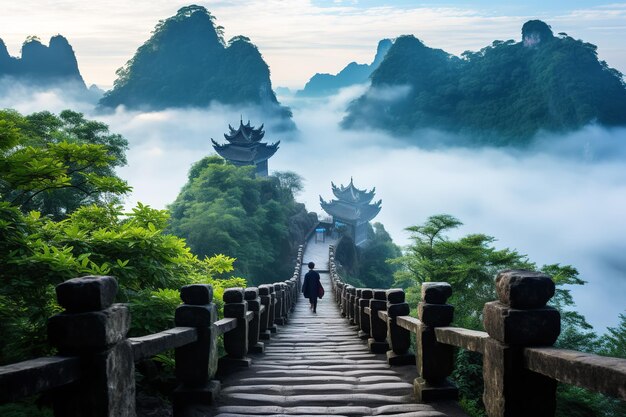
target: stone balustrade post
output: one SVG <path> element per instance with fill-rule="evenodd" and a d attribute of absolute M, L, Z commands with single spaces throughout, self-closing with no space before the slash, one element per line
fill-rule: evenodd
<path fill-rule="evenodd" d="M 342 302 L 342 298 L 343 288 L 344 284 L 340 281 L 337 281 L 336 288 L 335 300 L 339 307 L 341 308 Z"/>
<path fill-rule="evenodd" d="M 275 283 L 274 286 L 277 302 L 275 308 L 275 324 L 282 325 L 286 324 L 284 317 L 284 301 L 285 301 L 283 285 L 282 283 Z"/>
<path fill-rule="evenodd" d="M 230 369 L 238 367 L 249 367 L 251 362 L 247 356 L 248 350 L 249 324 L 246 318 L 248 310 L 248 306 L 244 298 L 244 289 L 239 287 L 225 289 L 223 296 L 224 303 L 224 318 L 235 318 L 237 321 L 237 327 L 223 334 L 223 342 L 226 355 L 218 360 L 219 369 L 222 374 L 228 373 Z"/>
<path fill-rule="evenodd" d="M 378 311 L 386 311 L 387 306 L 386 295 L 386 290 L 378 289 L 373 290 L 373 298 L 369 300 L 370 313 L 370 326 L 371 338 L 368 339 L 368 344 L 369 350 L 373 353 L 386 353 L 389 349 L 389 345 L 387 342 L 387 323 L 378 316 Z"/>
<path fill-rule="evenodd" d="M 293 304 L 292 305 L 293 293 L 291 283 L 288 279 L 283 283 L 285 284 L 284 288 L 285 288 L 286 303 L 285 310 L 285 316 L 288 320 L 289 314 L 292 310 Z"/>
<path fill-rule="evenodd" d="M 259 291 L 260 302 L 265 308 L 263 312 L 260 317 L 259 340 L 270 340 L 271 334 L 269 327 L 269 323 L 271 298 L 269 285 L 261 285 L 258 287 Z"/>
<path fill-rule="evenodd" d="M 349 321 L 350 324 L 354 324 L 354 308 L 356 296 L 356 288 L 351 285 L 347 287 L 346 302 L 347 302 L 346 309 L 346 317 Z"/>
<path fill-rule="evenodd" d="M 181 327 L 196 327 L 197 341 L 175 349 L 176 370 L 175 370 L 178 386 L 174 393 L 174 409 L 178 410 L 191 403 L 212 404 L 221 387 L 218 380 L 212 380 L 217 370 L 218 357 L 217 346 L 217 336 L 212 326 L 217 319 L 217 308 L 213 302 L 213 289 L 211 285 L 205 284 L 195 284 L 182 287 L 180 291 L 180 296 L 184 304 L 177 308 L 175 314 L 175 325 Z"/>
<path fill-rule="evenodd" d="M 283 309 L 283 316 L 285 324 L 289 323 L 288 322 L 289 314 L 291 307 L 291 293 L 289 285 L 287 281 L 286 281 L 282 283 L 282 287 L 284 292 L 284 299 L 285 301 Z"/>
<path fill-rule="evenodd" d="M 264 344 L 259 341 L 261 318 L 260 310 L 262 305 L 259 296 L 259 289 L 255 287 L 249 287 L 245 289 L 244 298 L 247 302 L 248 310 L 254 313 L 253 319 L 249 322 L 248 343 L 248 351 L 252 353 L 264 353 Z"/>
<path fill-rule="evenodd" d="M 546 305 L 555 292 L 555 286 L 550 276 L 540 273 L 523 270 L 507 270 L 499 273 L 496 278 L 496 290 L 498 301 L 486 303 L 483 312 L 483 323 L 490 338 L 486 341 L 483 362 L 484 391 L 483 399 L 488 417 L 553 417 L 556 409 L 556 381 L 552 379 L 525 369 L 523 365 L 523 351 L 524 347 L 553 345 L 560 333 L 560 313 L 555 309 Z"/>
<path fill-rule="evenodd" d="M 349 295 L 348 291 L 351 286 L 349 284 L 345 284 L 342 291 L 342 302 L 341 306 L 342 316 L 348 318 L 349 320 L 349 315 L 348 311 L 349 307 Z"/>
<path fill-rule="evenodd" d="M 390 350 L 386 352 L 388 364 L 392 366 L 397 366 L 415 364 L 415 355 L 409 351 L 411 343 L 411 335 L 410 331 L 399 326 L 396 322 L 396 318 L 400 316 L 408 316 L 410 313 L 410 307 L 405 301 L 405 292 L 401 289 L 391 289 L 386 291 L 388 320 L 387 327 L 388 331 L 387 336 L 387 340 L 390 346 Z"/>
<path fill-rule="evenodd" d="M 281 286 L 283 293 L 283 300 L 282 313 L 281 317 L 283 318 L 284 324 L 287 324 L 288 320 L 288 314 L 290 310 L 290 292 L 289 287 L 286 281 L 284 281 L 279 283 Z"/>
<path fill-rule="evenodd" d="M 299 293 L 297 283 L 297 276 L 294 276 L 289 280 L 289 284 L 291 289 L 291 305 L 290 312 L 294 312 L 296 307 L 296 305 L 298 298 Z"/>
<path fill-rule="evenodd" d="M 268 330 L 272 333 L 277 333 L 276 320 L 276 307 L 278 302 L 276 292 L 273 284 L 268 284 L 270 299 L 270 307 L 268 319 Z"/>
<path fill-rule="evenodd" d="M 365 312 L 365 307 L 369 307 L 370 300 L 373 298 L 373 289 L 361 289 L 361 298 L 359 302 L 359 307 L 360 325 L 361 329 L 358 333 L 358 335 L 361 339 L 366 340 L 371 337 L 370 326 L 370 318 Z"/>
<path fill-rule="evenodd" d="M 135 417 L 135 375 L 133 350 L 126 337 L 130 324 L 130 314 L 127 306 L 120 304 L 113 304 L 118 290 L 117 281 L 111 276 L 87 276 L 66 281 L 56 286 L 57 303 L 66 310 L 50 318 L 48 322 L 48 340 L 58 351 L 60 356 L 77 356 L 81 358 L 82 378 L 77 382 L 59 388 L 53 399 L 54 415 L 66 417 Z"/>
<path fill-rule="evenodd" d="M 447 380 L 454 368 L 454 347 L 437 342 L 434 328 L 449 326 L 453 320 L 454 307 L 446 303 L 448 298 L 452 295 L 452 287 L 446 282 L 427 282 L 422 284 L 421 292 L 422 300 L 418 306 L 418 316 L 421 322 L 416 337 L 416 363 L 419 376 L 414 382 L 414 387 L 417 399 L 421 402 L 428 402 L 441 400 L 454 399 L 458 398 L 458 389 Z"/>
<path fill-rule="evenodd" d="M 283 318 L 284 298 L 284 294 L 280 283 L 273 283 L 276 296 L 275 322 L 277 324 L 283 324 L 282 320 Z"/>
<path fill-rule="evenodd" d="M 353 315 L 354 319 L 354 323 L 357 327 L 357 331 L 361 331 L 360 316 L 360 303 L 362 292 L 362 288 L 357 288 L 356 290 Z"/>

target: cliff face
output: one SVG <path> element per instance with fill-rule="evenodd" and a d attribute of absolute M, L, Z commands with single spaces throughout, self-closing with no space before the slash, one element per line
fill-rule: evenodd
<path fill-rule="evenodd" d="M 608 126 L 626 126 L 626 86 L 620 73 L 598 59 L 595 46 L 562 34 L 554 36 L 549 26 L 542 21 L 528 21 L 523 27 L 521 41 L 496 41 L 477 52 L 466 51 L 460 59 L 441 50 L 430 48 L 411 35 L 398 38 L 373 76 L 370 90 L 350 105 L 342 126 L 350 128 L 373 127 L 404 134 L 423 129 L 435 129 L 457 134 L 472 145 L 523 145 L 533 140 L 540 131 L 560 133 L 575 130 L 592 123 Z M 419 135 L 410 140 L 420 141 Z"/>
<path fill-rule="evenodd" d="M 335 75 L 318 73 L 313 76 L 306 84 L 303 90 L 298 91 L 297 95 L 303 97 L 323 96 L 336 93 L 339 89 L 353 85 L 367 82 L 372 73 L 378 68 L 393 43 L 390 39 L 383 39 L 378 44 L 376 56 L 371 64 L 359 64 L 352 62 Z"/>
<path fill-rule="evenodd" d="M 39 86 L 48 86 L 56 84 L 70 82 L 83 89 L 87 89 L 79 70 L 75 54 L 67 39 L 60 35 L 56 35 L 50 39 L 49 46 L 45 46 L 37 38 L 30 38 L 23 44 L 21 52 L 21 59 L 10 57 L 4 42 L 0 39 L 0 76 L 10 76 L 20 81 Z"/>
<path fill-rule="evenodd" d="M 113 90 L 107 92 L 100 102 L 103 107 L 114 107 L 121 105 L 132 108 L 142 108 L 161 109 L 169 107 L 205 106 L 213 102 L 235 105 L 253 104 L 259 106 L 273 115 L 290 120 L 291 114 L 289 110 L 280 106 L 272 89 L 269 68 L 257 48 L 245 36 L 236 36 L 226 43 L 222 36 L 222 28 L 214 23 L 215 18 L 202 6 L 189 6 L 180 9 L 176 15 L 161 22 L 157 25 L 151 38 L 142 45 L 124 67 L 118 70 Z"/>

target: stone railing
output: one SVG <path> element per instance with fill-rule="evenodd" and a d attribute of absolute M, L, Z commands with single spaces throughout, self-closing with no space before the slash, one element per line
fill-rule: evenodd
<path fill-rule="evenodd" d="M 458 398 L 458 390 L 448 379 L 454 368 L 454 351 L 456 347 L 483 354 L 484 402 L 488 417 L 551 417 L 555 414 L 557 381 L 626 400 L 626 359 L 605 357 L 552 347 L 560 333 L 560 312 L 546 304 L 554 294 L 555 288 L 551 277 L 540 273 L 521 270 L 501 271 L 495 281 L 498 300 L 485 304 L 483 312 L 485 332 L 452 327 L 454 307 L 446 302 L 453 292 L 449 283 L 422 283 L 422 300 L 418 305 L 418 318 L 410 317 L 403 289 L 374 289 L 356 288 L 343 282 L 338 275 L 333 246 L 329 251 L 329 267 L 333 293 L 342 315 L 357 327 L 358 335 L 367 342 L 372 353 L 386 353 L 389 365 L 416 364 L 419 377 L 413 382 L 418 402 L 428 402 Z M 409 352 L 411 334 L 416 339 L 416 353 Z"/>
<path fill-rule="evenodd" d="M 58 303 L 66 311 L 50 318 L 48 324 L 48 341 L 58 352 L 57 356 L 40 358 L 0 367 L 0 403 L 6 403 L 54 389 L 52 400 L 55 417 L 135 417 L 135 364 L 168 350 L 175 349 L 175 374 L 178 385 L 173 396 L 174 415 L 181 413 L 184 407 L 195 404 L 211 404 L 219 392 L 220 382 L 214 378 L 228 373 L 235 368 L 249 366 L 251 361 L 247 353 L 262 353 L 264 349 L 263 340 L 268 340 L 277 330 L 276 325 L 286 324 L 299 296 L 303 246 L 298 251 L 293 277 L 286 281 L 249 288 L 229 288 L 224 291 L 224 319 L 218 320 L 216 306 L 213 302 L 213 289 L 211 285 L 187 285 L 180 292 L 183 303 L 175 311 L 175 328 L 142 337 L 126 338 L 131 318 L 127 305 L 114 303 L 118 288 L 117 282 L 113 277 L 99 276 L 76 278 L 58 285 L 56 289 Z M 226 356 L 218 358 L 217 341 L 222 334 Z"/>

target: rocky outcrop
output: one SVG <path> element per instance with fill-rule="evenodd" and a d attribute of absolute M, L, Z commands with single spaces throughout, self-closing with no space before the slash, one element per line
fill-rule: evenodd
<path fill-rule="evenodd" d="M 339 89 L 353 85 L 367 82 L 372 73 L 377 69 L 383 60 L 387 52 L 391 47 L 393 43 L 390 39 L 383 39 L 378 44 L 376 56 L 371 64 L 359 64 L 355 62 L 348 64 L 345 68 L 335 75 L 324 73 L 317 73 L 307 82 L 303 90 L 298 91 L 297 95 L 303 97 L 322 96 L 336 93 Z"/>
<path fill-rule="evenodd" d="M 215 24 L 215 18 L 206 8 L 194 5 L 181 8 L 176 15 L 158 23 L 151 38 L 138 48 L 133 58 L 117 71 L 118 76 L 111 91 L 107 92 L 100 102 L 100 106 L 112 108 L 123 105 L 129 108 L 163 109 L 173 107 L 205 107 L 214 102 L 238 106 L 248 105 L 257 106 L 267 115 L 282 120 L 282 128 L 294 128 L 290 110 L 279 104 L 272 89 L 269 67 L 256 46 L 246 36 L 237 36 L 226 42 L 223 37 L 223 28 Z"/>
<path fill-rule="evenodd" d="M 66 38 L 60 35 L 56 35 L 51 38 L 48 46 L 42 44 L 40 40 L 35 37 L 30 38 L 22 45 L 21 58 L 15 58 L 10 56 L 4 43 L 0 38 L 0 77 L 5 76 L 12 77 L 19 81 L 38 86 L 49 86 L 62 83 L 71 83 L 83 90 L 87 89 L 79 70 L 77 60 L 72 47 Z"/>

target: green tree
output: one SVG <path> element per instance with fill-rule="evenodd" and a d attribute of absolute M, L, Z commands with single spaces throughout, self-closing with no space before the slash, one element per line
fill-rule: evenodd
<path fill-rule="evenodd" d="M 619 317 L 620 321 L 617 327 L 609 327 L 606 334 L 603 338 L 603 345 L 600 351 L 604 355 L 623 358 L 626 358 L 626 314 L 620 314 Z"/>
<path fill-rule="evenodd" d="M 81 113 L 65 110 L 57 116 L 47 111 L 24 116 L 13 110 L 1 110 L 0 115 L 0 197 L 25 212 L 34 210 L 57 219 L 65 217 L 82 205 L 116 202 L 120 195 L 130 191 L 130 187 L 114 173 L 115 168 L 126 163 L 124 153 L 127 148 L 127 141 L 120 135 L 110 133 L 106 124 L 85 119 Z"/>
<path fill-rule="evenodd" d="M 255 177 L 253 166 L 238 167 L 227 163 L 220 157 L 211 156 L 198 161 L 190 170 L 188 183 L 184 186 L 176 200 L 169 207 L 172 214 L 169 231 L 184 238 L 194 253 L 200 256 L 211 256 L 218 253 L 226 253 L 238 259 L 235 267 L 237 274 L 248 277 L 254 284 L 276 281 L 280 277 L 287 278 L 291 272 L 290 260 L 295 250 L 312 224 L 303 205 L 295 202 L 292 195 L 301 187 L 301 180 L 294 173 L 282 173 L 275 177 Z"/>
<path fill-rule="evenodd" d="M 387 262 L 402 255 L 400 248 L 394 244 L 389 234 L 381 223 L 377 222 L 372 225 L 368 225 L 368 242 L 362 247 L 356 247 L 352 239 L 343 236 L 337 244 L 336 255 L 342 266 L 342 275 L 345 281 L 357 287 L 374 288 L 388 288 L 392 286 L 394 279 L 394 275 L 398 269 L 398 265 Z"/>
<path fill-rule="evenodd" d="M 411 233 L 412 244 L 408 248 L 405 255 L 392 261 L 403 266 L 396 274 L 396 285 L 406 288 L 413 287 L 417 290 L 423 282 L 435 282 L 444 281 L 450 283 L 454 292 L 449 302 L 455 306 L 455 323 L 462 327 L 473 329 L 482 329 L 482 309 L 485 303 L 495 298 L 493 279 L 498 270 L 514 268 L 530 268 L 534 266 L 525 256 L 508 249 L 498 250 L 493 247 L 494 238 L 483 234 L 471 234 L 456 240 L 449 240 L 447 233 L 463 224 L 451 215 L 438 215 L 429 217 L 425 223 L 407 228 Z"/>
<path fill-rule="evenodd" d="M 418 301 L 420 284 L 432 281 L 449 282 L 453 289 L 453 295 L 448 302 L 455 306 L 455 325 L 471 329 L 482 330 L 482 311 L 484 303 L 495 299 L 494 283 L 493 278 L 498 270 L 517 268 L 539 270 L 551 276 L 556 283 L 556 293 L 549 303 L 561 312 L 562 332 L 555 346 L 589 352 L 598 352 L 601 345 L 597 336 L 582 314 L 575 310 L 575 304 L 569 289 L 570 285 L 585 285 L 575 268 L 568 265 L 551 264 L 538 267 L 524 255 L 509 249 L 496 249 L 493 245 L 495 238 L 481 234 L 471 234 L 455 240 L 449 238 L 448 233 L 463 224 L 451 215 L 436 215 L 428 218 L 424 224 L 407 228 L 411 233 L 412 243 L 403 256 L 391 261 L 400 265 L 401 269 L 395 275 L 396 285 L 406 288 L 411 302 Z M 572 386 L 560 385 L 558 393 L 558 406 L 557 415 L 561 417 L 606 416 L 619 416 L 623 409 L 623 403 Z M 460 388 L 461 402 L 472 416 L 483 416 L 482 396 L 482 357 L 471 352 L 459 351 L 453 376 Z M 620 327 L 610 330 L 604 341 L 605 353 L 620 354 L 620 344 L 624 339 L 626 321 L 623 315 Z"/>

